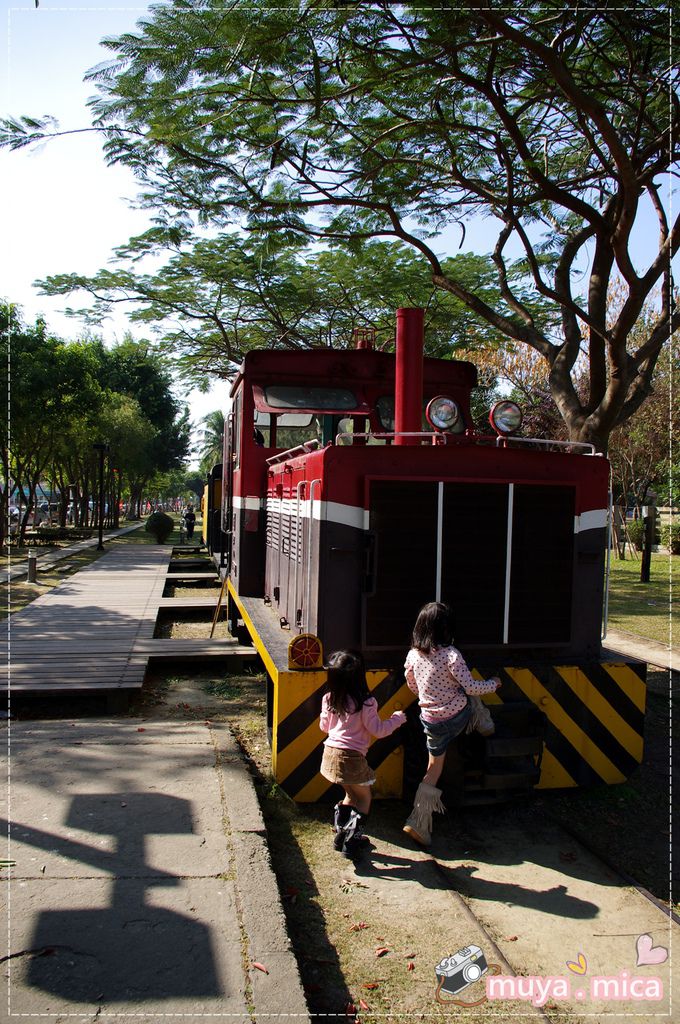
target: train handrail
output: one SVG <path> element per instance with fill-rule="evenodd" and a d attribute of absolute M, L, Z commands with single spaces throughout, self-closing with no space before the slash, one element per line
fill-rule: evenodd
<path fill-rule="evenodd" d="M 322 482 L 321 478 L 314 478 L 309 485 L 309 502 L 310 506 L 309 519 L 309 546 L 307 568 L 306 595 L 306 605 L 304 609 L 304 619 L 306 632 L 310 632 L 310 615 L 312 580 L 312 549 L 314 533 L 313 529 L 314 511 L 314 493 L 316 484 L 321 486 Z"/>
<path fill-rule="evenodd" d="M 373 432 L 364 433 L 358 432 L 343 432 L 336 435 L 335 442 L 336 445 L 340 444 L 342 439 L 346 439 L 363 438 L 367 439 L 372 438 L 389 440 L 398 437 L 410 437 L 426 439 L 433 444 L 439 444 L 446 443 L 446 435 L 440 432 L 422 431 L 420 432 L 383 432 L 379 433 Z"/>
<path fill-rule="evenodd" d="M 506 446 L 508 442 L 515 442 L 519 444 L 540 445 L 548 445 L 571 449 L 576 448 L 586 448 L 590 450 L 585 454 L 596 455 L 595 445 L 587 442 L 562 441 L 554 439 L 524 438 L 509 436 L 498 436 L 495 442 L 497 447 Z"/>
<path fill-rule="evenodd" d="M 270 457 L 265 460 L 268 465 L 273 465 L 299 455 L 308 454 L 317 450 L 320 446 L 320 442 L 316 439 L 312 439 L 299 445 Z"/>

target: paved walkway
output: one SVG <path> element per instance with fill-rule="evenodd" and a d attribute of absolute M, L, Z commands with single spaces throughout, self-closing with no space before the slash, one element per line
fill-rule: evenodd
<path fill-rule="evenodd" d="M 38 572 L 46 567 L 67 559 L 80 551 L 98 546 L 98 535 L 91 538 L 76 542 L 64 548 L 35 548 Z M 10 548 L 5 561 L 6 568 L 0 570 L 0 584 L 27 576 L 28 561 L 26 556 L 14 557 Z M 114 538 L 122 536 L 141 528 L 143 524 L 139 522 L 129 526 L 105 532 L 103 540 L 105 544 Z"/>
<path fill-rule="evenodd" d="M 229 728 L 223 723 L 131 720 L 8 723 L 11 757 L 0 810 L 0 829 L 8 838 L 1 855 L 15 862 L 8 883 L 0 885 L 0 949 L 4 950 L 0 1002 L 8 1017 L 57 1024 L 75 1016 L 121 1024 L 133 1018 L 144 1024 L 156 1024 L 170 1017 L 189 1022 L 215 1018 L 249 1024 L 282 1014 L 306 1023 L 309 1018 L 268 852 L 266 831 L 251 780 Z"/>
<path fill-rule="evenodd" d="M 149 659 L 161 657 L 174 659 L 215 657 L 237 659 L 239 671 L 244 658 L 254 659 L 254 649 L 240 646 L 234 638 L 202 639 L 160 639 L 153 636 L 166 582 L 173 577 L 168 572 L 173 550 L 172 546 L 120 543 L 7 619 L 6 638 L 0 638 L 0 678 L 9 683 L 12 692 L 44 693 L 89 690 L 118 694 L 123 690 L 141 689 Z"/>
<path fill-rule="evenodd" d="M 672 670 L 676 672 L 680 672 L 680 647 L 664 645 L 654 641 L 621 631 L 609 630 L 603 642 L 603 647 L 608 650 L 646 662 L 650 667 Z"/>

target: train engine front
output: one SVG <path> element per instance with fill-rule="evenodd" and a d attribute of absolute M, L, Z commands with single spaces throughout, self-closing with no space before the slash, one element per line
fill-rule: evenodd
<path fill-rule="evenodd" d="M 232 390 L 233 403 L 225 435 L 220 563 L 228 578 L 230 618 L 245 625 L 265 664 L 274 774 L 279 784 L 296 800 L 317 800 L 330 785 L 318 774 L 323 736 L 317 726 L 324 681 L 323 652 L 346 647 L 362 651 L 367 662 L 369 685 L 384 715 L 415 702 L 403 678 L 403 665 L 417 611 L 426 601 L 443 600 L 452 606 L 457 626 L 455 640 L 476 676 L 501 675 L 500 694 L 485 698 L 497 727 L 493 738 L 471 737 L 461 745 L 463 761 L 456 766 L 455 789 L 469 802 L 489 801 L 520 789 L 623 781 L 641 760 L 645 696 L 644 665 L 601 659 L 601 631 L 607 528 L 609 466 L 590 446 L 516 438 L 499 417 L 496 438 L 478 435 L 472 424 L 469 402 L 477 371 L 471 363 L 423 358 L 423 310 L 398 310 L 396 355 L 374 351 L 369 341 L 352 351 L 249 352 Z M 376 771 L 376 795 L 402 795 L 421 774 L 424 751 L 414 707 L 407 727 L 372 746 L 367 757 Z"/>

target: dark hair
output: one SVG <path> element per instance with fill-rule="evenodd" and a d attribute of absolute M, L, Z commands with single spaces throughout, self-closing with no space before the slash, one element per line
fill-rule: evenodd
<path fill-rule="evenodd" d="M 413 630 L 412 647 L 424 653 L 429 653 L 432 649 L 450 646 L 453 642 L 453 613 L 451 608 L 446 604 L 439 602 L 432 602 L 427 604 L 420 610 Z"/>
<path fill-rule="evenodd" d="M 355 712 L 371 697 L 366 682 L 365 668 L 362 656 L 358 653 L 346 650 L 340 650 L 332 653 L 326 663 L 328 691 L 330 698 L 330 708 L 337 714 L 341 715 Z"/>

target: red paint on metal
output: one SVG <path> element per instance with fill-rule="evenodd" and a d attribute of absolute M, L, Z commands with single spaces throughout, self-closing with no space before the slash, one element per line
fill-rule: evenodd
<path fill-rule="evenodd" d="M 416 433 L 422 430 L 423 359 L 424 341 L 424 310 L 420 308 L 402 308 L 397 310 L 396 344 L 395 405 L 395 445 L 409 445 L 420 444 L 420 438 L 401 436 L 405 433 Z"/>

